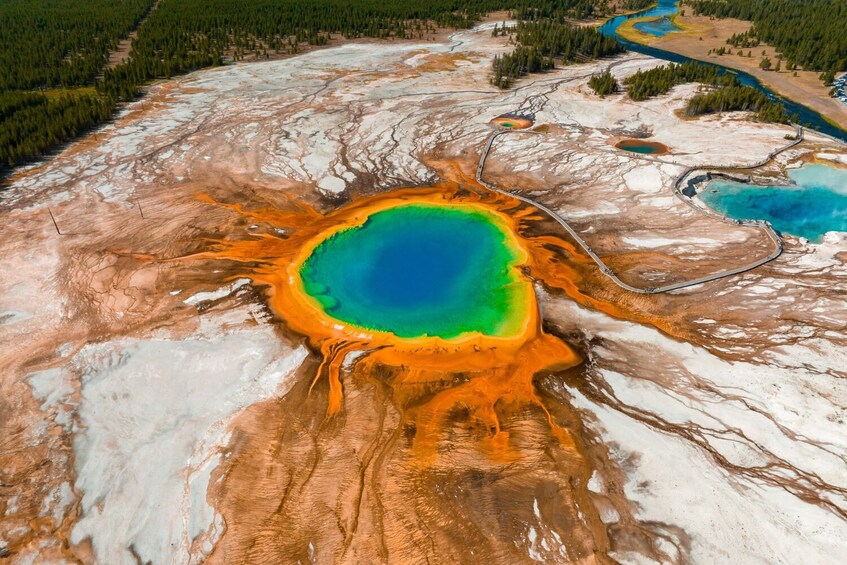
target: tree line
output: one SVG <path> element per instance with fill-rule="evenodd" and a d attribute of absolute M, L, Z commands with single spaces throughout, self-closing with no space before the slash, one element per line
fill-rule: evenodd
<path fill-rule="evenodd" d="M 100 87 L 102 91 L 123 100 L 131 99 L 136 96 L 138 87 L 151 79 L 167 78 L 203 67 L 221 65 L 227 57 L 237 61 L 249 56 L 269 58 L 276 55 L 298 53 L 304 45 L 324 45 L 334 34 L 349 38 L 364 37 L 410 39 L 422 38 L 436 27 L 467 28 L 487 12 L 508 7 L 506 0 L 403 0 L 395 3 L 376 0 L 171 0 L 163 0 L 140 30 L 127 63 L 107 71 Z"/>
<path fill-rule="evenodd" d="M 617 92 L 619 88 L 617 81 L 608 68 L 604 72 L 592 75 L 589 79 L 588 85 L 597 95 L 604 96 Z"/>
<path fill-rule="evenodd" d="M 153 0 L 6 0 L 0 3 L 0 123 L 0 171 L 41 156 L 45 151 L 109 119 L 115 108 L 115 100 L 91 88 L 108 61 L 109 52 L 138 25 L 153 5 Z"/>
<path fill-rule="evenodd" d="M 36 92 L 11 91 L 0 93 L 0 163 L 12 164 L 25 162 L 42 155 L 45 150 L 78 135 L 107 120 L 113 112 L 114 106 L 112 101 L 95 93 L 74 92 L 48 95 Z"/>
<path fill-rule="evenodd" d="M 640 11 L 646 9 L 652 5 L 656 4 L 656 0 L 623 0 L 621 7 L 626 11 Z"/>
<path fill-rule="evenodd" d="M 0 7 L 0 100 L 8 103 L 0 128 L 0 171 L 41 155 L 45 150 L 108 118 L 118 104 L 136 99 L 143 85 L 154 79 L 170 77 L 204 67 L 224 64 L 229 60 L 297 53 L 306 45 L 325 45 L 333 36 L 387 38 L 424 38 L 439 28 L 467 28 L 490 11 L 510 9 L 529 21 L 550 15 L 560 18 L 597 16 L 608 12 L 608 0 L 402 0 L 391 2 L 377 0 L 161 0 L 151 13 L 155 0 L 3 0 Z M 106 69 L 109 53 L 142 22 L 127 62 Z M 521 53 L 519 66 L 533 69 L 539 66 L 534 53 Z M 36 97 L 39 90 L 61 88 L 61 96 Z M 33 104 L 18 104 L 25 98 Z M 17 92 L 27 92 L 33 96 L 22 96 Z M 45 111 L 33 112 L 35 105 Z"/>
<path fill-rule="evenodd" d="M 756 112 L 756 119 L 765 122 L 788 123 L 790 119 L 781 103 L 769 99 L 766 94 L 754 88 L 742 85 L 734 75 L 723 72 L 716 66 L 691 61 L 679 64 L 671 63 L 644 71 L 639 71 L 623 80 L 628 96 L 632 99 L 638 101 L 666 93 L 675 85 L 694 82 L 713 87 L 708 92 L 698 93 L 688 101 L 685 111 L 686 115 L 698 115 L 728 111 L 749 111 Z M 597 81 L 608 81 L 608 78 L 598 74 Z"/>
<path fill-rule="evenodd" d="M 558 61 L 565 65 L 575 62 L 584 62 L 618 54 L 626 50 L 613 38 L 602 35 L 594 27 L 576 26 L 566 22 L 561 23 L 546 19 L 539 21 L 519 21 L 514 30 L 515 38 L 519 45 L 510 53 L 495 57 L 492 64 L 493 72 L 491 83 L 500 88 L 509 88 L 516 79 L 531 73 L 552 69 Z"/>
<path fill-rule="evenodd" d="M 755 112 L 757 120 L 764 122 L 789 123 L 789 118 L 782 104 L 772 101 L 763 93 L 751 87 L 738 85 L 730 85 L 705 93 L 699 93 L 688 101 L 685 112 L 688 115 L 698 115 L 731 111 L 748 111 Z"/>
<path fill-rule="evenodd" d="M 0 124 L 0 171 L 38 157 L 51 148 L 108 119 L 119 104 L 136 99 L 145 83 L 251 56 L 260 58 L 300 52 L 304 45 L 324 45 L 333 37 L 420 39 L 440 28 L 468 28 L 488 12 L 511 9 L 532 19 L 548 13 L 563 17 L 597 14 L 607 9 L 607 0 L 359 0 L 160 0 L 153 11 L 154 0 L 1 0 L 0 9 L 0 102 L 6 109 Z M 127 61 L 112 68 L 106 68 L 110 52 L 137 27 L 137 34 Z M 58 88 L 61 92 L 40 92 Z"/>
<path fill-rule="evenodd" d="M 821 72 L 825 82 L 836 73 L 847 70 L 847 1 L 839 0 L 688 0 L 695 13 L 722 18 L 734 18 L 751 21 L 752 25 L 748 33 L 729 39 L 737 47 L 754 47 L 761 41 L 775 47 L 786 60 L 786 68 L 790 70 L 797 68 Z"/>
<path fill-rule="evenodd" d="M 588 20 L 602 18 L 615 12 L 615 5 L 608 0 L 529 0 L 515 4 L 515 16 L 518 20 L 527 21 L 552 21 L 558 23 L 563 23 L 570 20 Z M 647 0 L 631 0 L 637 2 L 642 2 Z"/>
<path fill-rule="evenodd" d="M 644 71 L 640 70 L 624 79 L 623 83 L 627 86 L 627 93 L 631 99 L 638 101 L 666 93 L 674 86 L 685 83 L 696 82 L 716 86 L 731 86 L 737 83 L 737 79 L 730 74 L 722 73 L 716 66 L 690 61 L 679 64 L 672 63 Z"/>
<path fill-rule="evenodd" d="M 122 0 L 118 2 L 111 0 L 4 0 L 0 6 L 0 91 L 62 87 L 69 88 L 91 84 L 107 62 L 109 50 L 116 48 L 119 41 L 135 28 L 152 5 L 153 0 Z"/>

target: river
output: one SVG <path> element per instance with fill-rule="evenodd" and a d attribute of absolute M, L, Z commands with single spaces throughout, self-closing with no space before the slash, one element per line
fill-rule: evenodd
<path fill-rule="evenodd" d="M 694 59 L 665 50 L 630 41 L 620 36 L 617 32 L 622 23 L 631 18 L 672 16 L 678 12 L 678 0 L 658 0 L 658 4 L 652 8 L 635 13 L 611 18 L 598 29 L 603 35 L 616 37 L 617 41 L 631 51 L 676 63 L 690 62 Z M 847 142 L 847 131 L 841 129 L 828 122 L 818 113 L 803 105 L 781 96 L 765 86 L 756 78 L 750 74 L 713 63 L 697 61 L 717 67 L 722 71 L 735 75 L 743 85 L 750 86 L 764 93 L 769 97 L 782 103 L 785 107 L 789 115 L 795 115 L 797 121 L 804 126 Z"/>

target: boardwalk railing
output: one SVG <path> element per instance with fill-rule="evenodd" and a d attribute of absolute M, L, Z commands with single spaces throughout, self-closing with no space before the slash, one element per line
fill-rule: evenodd
<path fill-rule="evenodd" d="M 601 271 L 620 287 L 632 292 L 643 294 L 659 294 L 694 286 L 747 272 L 771 261 L 779 256 L 783 250 L 783 241 L 768 222 L 759 220 L 735 220 L 697 206 L 691 199 L 682 194 L 680 187 L 685 179 L 693 172 L 703 170 L 721 170 L 752 169 L 763 166 L 780 154 L 802 142 L 804 138 L 802 126 L 796 125 L 797 131 L 796 138 L 786 145 L 775 150 L 765 158 L 753 164 L 734 166 L 727 165 L 688 167 L 677 178 L 673 185 L 673 193 L 690 207 L 698 212 L 729 223 L 761 229 L 773 241 L 774 249 L 766 256 L 744 265 L 706 276 L 658 287 L 635 287 L 620 280 L 614 272 L 561 216 L 546 206 L 529 198 L 498 188 L 482 179 L 486 161 L 495 141 L 499 136 L 511 133 L 538 133 L 531 130 L 503 130 L 492 133 L 482 153 L 476 173 L 477 181 L 489 190 L 520 200 L 544 212 L 565 229 L 568 233 L 599 267 Z"/>

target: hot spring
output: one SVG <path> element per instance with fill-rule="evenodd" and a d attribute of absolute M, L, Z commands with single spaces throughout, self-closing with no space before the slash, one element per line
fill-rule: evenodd
<path fill-rule="evenodd" d="M 478 207 L 466 205 L 450 206 L 416 203 L 393 207 L 373 213 L 363 224 L 338 231 L 317 245 L 300 268 L 303 288 L 329 316 L 348 324 L 372 330 L 390 332 L 401 338 L 436 336 L 447 339 L 474 332 L 495 337 L 507 337 L 520 333 L 526 318 L 526 293 L 532 289 L 516 267 L 524 259 L 524 253 L 497 216 Z"/>

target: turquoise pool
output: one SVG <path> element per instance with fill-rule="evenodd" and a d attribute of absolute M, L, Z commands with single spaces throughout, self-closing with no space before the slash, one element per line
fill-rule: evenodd
<path fill-rule="evenodd" d="M 751 219 L 768 220 L 778 231 L 819 242 L 824 234 L 830 231 L 847 232 L 847 170 L 823 164 L 811 164 L 788 172 L 793 186 L 759 186 L 720 179 L 712 180 L 698 196 L 708 205 L 717 211 L 734 219 Z"/>
<path fill-rule="evenodd" d="M 630 152 L 641 154 L 663 154 L 668 152 L 668 147 L 661 143 L 648 141 L 637 139 L 625 139 L 617 143 L 614 147 Z"/>

